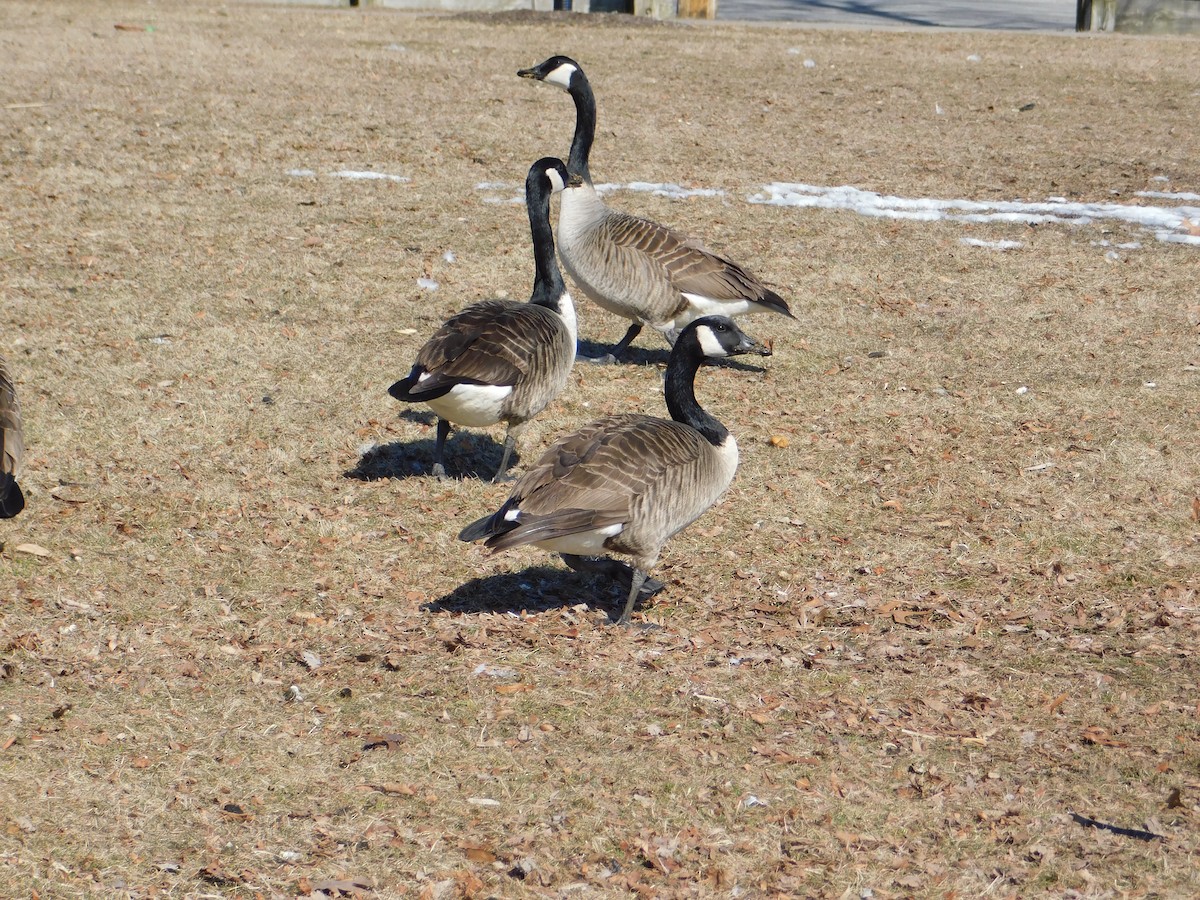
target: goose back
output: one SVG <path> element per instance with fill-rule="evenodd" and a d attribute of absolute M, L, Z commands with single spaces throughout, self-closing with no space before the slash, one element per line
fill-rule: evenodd
<path fill-rule="evenodd" d="M 483 427 L 503 420 L 518 425 L 537 415 L 563 390 L 568 382 L 576 340 L 559 315 L 541 306 L 504 300 L 486 300 L 468 307 L 444 323 L 419 352 L 412 372 L 392 388 L 393 397 L 406 401 L 427 403 L 438 415 L 462 426 Z M 471 403 L 465 399 L 475 394 L 485 397 L 484 388 L 494 389 L 485 395 L 495 399 L 491 404 Z"/>
<path fill-rule="evenodd" d="M 607 551 L 628 554 L 641 569 L 654 565 L 662 544 L 705 512 L 730 485 L 737 467 L 738 449 L 732 434 L 715 447 L 684 423 L 637 414 L 604 417 L 569 435 L 552 446 L 516 484 L 509 499 L 486 527 L 499 531 L 485 545 L 496 551 L 532 543 L 548 550 L 586 555 Z M 513 510 L 520 510 L 519 524 L 507 518 Z"/>
<path fill-rule="evenodd" d="M 698 241 L 659 223 L 606 207 L 591 185 L 585 184 L 563 192 L 558 232 L 560 254 L 564 267 L 591 300 L 606 310 L 665 332 L 681 330 L 687 323 L 705 314 L 737 315 L 768 310 L 791 316 L 786 302 L 738 264 L 714 253 Z"/>

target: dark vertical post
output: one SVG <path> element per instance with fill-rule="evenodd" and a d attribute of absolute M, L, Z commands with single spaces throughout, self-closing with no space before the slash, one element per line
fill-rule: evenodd
<path fill-rule="evenodd" d="M 1086 31 L 1091 30 L 1091 12 L 1092 0 L 1077 0 L 1076 31 Z"/>

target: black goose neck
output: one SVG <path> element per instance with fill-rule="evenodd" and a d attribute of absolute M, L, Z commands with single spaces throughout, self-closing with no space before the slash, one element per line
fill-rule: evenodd
<path fill-rule="evenodd" d="M 530 302 L 550 309 L 561 314 L 560 301 L 566 290 L 562 276 L 556 260 L 553 233 L 550 223 L 550 192 L 547 177 L 542 173 L 527 179 L 526 189 L 527 209 L 532 239 L 535 265 L 535 275 Z"/>
<path fill-rule="evenodd" d="M 589 157 L 595 134 L 596 122 L 596 105 L 594 95 L 586 76 L 581 69 L 577 69 L 572 76 L 569 91 L 574 101 L 577 113 L 576 126 L 569 154 L 568 165 L 569 170 L 580 174 L 588 184 L 592 183 L 589 166 Z"/>
<path fill-rule="evenodd" d="M 695 429 L 712 445 L 718 446 L 725 441 L 729 433 L 722 423 L 702 408 L 695 397 L 694 384 L 696 374 L 705 359 L 698 345 L 692 340 L 680 339 L 672 350 L 665 376 L 664 394 L 668 410 L 672 418 Z"/>

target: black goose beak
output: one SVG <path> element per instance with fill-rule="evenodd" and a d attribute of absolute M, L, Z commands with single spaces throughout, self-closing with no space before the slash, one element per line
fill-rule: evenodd
<path fill-rule="evenodd" d="M 584 184 L 584 179 L 582 175 L 576 172 L 569 172 L 566 184 L 567 188 L 579 187 Z"/>
<path fill-rule="evenodd" d="M 520 69 L 517 73 L 520 78 L 541 79 L 536 68 L 527 68 L 525 69 Z"/>
<path fill-rule="evenodd" d="M 739 352 L 753 354 L 763 356 L 769 356 L 773 355 L 773 349 L 772 342 L 762 342 L 747 335 L 743 335 L 743 340 L 738 348 Z"/>

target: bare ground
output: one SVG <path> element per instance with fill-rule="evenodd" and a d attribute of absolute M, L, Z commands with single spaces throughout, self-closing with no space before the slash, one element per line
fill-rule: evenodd
<path fill-rule="evenodd" d="M 0 875 L 10 896 L 331 896 L 340 888 L 381 896 L 1185 897 L 1197 895 L 1198 687 L 1200 252 L 1125 226 L 923 224 L 751 205 L 743 199 L 773 180 L 844 184 L 904 196 L 1140 202 L 1136 190 L 1199 191 L 1200 43 L 1180 39 L 674 26 L 636 27 L 627 19 L 521 15 L 460 17 L 247 5 L 10 2 L 0 10 L 0 347 L 17 379 L 28 422 L 27 513 L 0 526 Z M 746 263 L 792 300 L 799 321 L 756 318 L 746 328 L 777 345 L 763 372 L 706 369 L 698 393 L 740 438 L 743 469 L 723 503 L 671 543 L 656 574 L 668 585 L 639 615 L 661 629 L 624 633 L 605 624 L 619 595 L 533 549 L 490 557 L 454 536 L 506 493 L 478 479 L 498 460 L 500 430 L 456 436 L 449 483 L 427 479 L 432 420 L 398 410 L 385 392 L 438 321 L 476 298 L 527 294 L 532 269 L 522 207 L 488 203 L 479 182 L 505 182 L 512 196 L 534 158 L 566 152 L 574 117 L 567 97 L 514 76 L 555 51 L 578 57 L 598 90 L 601 125 L 592 168 L 600 180 L 723 188 L 726 196 L 678 201 L 624 191 L 610 202 L 685 228 Z M 661 345 L 644 336 L 636 365 L 578 370 L 571 388 L 526 434 L 526 459 L 555 434 L 609 410 L 660 410 Z M 584 336 L 615 341 L 623 325 L 581 303 Z M 963 245 L 962 236 L 1022 242 L 1010 253 Z M 402 175 L 410 181 L 337 179 L 339 169 Z"/>

